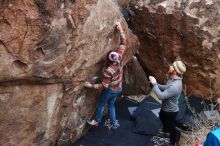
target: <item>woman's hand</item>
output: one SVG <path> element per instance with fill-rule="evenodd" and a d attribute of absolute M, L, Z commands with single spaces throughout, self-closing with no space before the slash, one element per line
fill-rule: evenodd
<path fill-rule="evenodd" d="M 88 88 L 91 88 L 92 86 L 93 85 L 89 82 L 85 82 L 84 86 Z"/>
<path fill-rule="evenodd" d="M 123 32 L 123 29 L 120 22 L 116 22 L 116 28 L 121 32 Z"/>

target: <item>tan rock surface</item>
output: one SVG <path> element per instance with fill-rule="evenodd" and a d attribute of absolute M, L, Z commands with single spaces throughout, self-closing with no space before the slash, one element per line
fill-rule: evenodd
<path fill-rule="evenodd" d="M 124 69 L 124 80 L 123 85 L 124 89 L 123 90 L 123 94 L 128 96 L 135 95 L 148 94 L 150 91 L 151 90 L 149 80 L 148 82 L 147 76 L 144 71 L 142 67 L 140 65 L 137 59 L 138 58 L 134 56 L 127 64 Z"/>
<path fill-rule="evenodd" d="M 42 85 L 18 85 L 7 87 L 0 87 L 0 104 L 1 108 L 0 113 L 0 134 L 1 138 L 0 143 L 1 146 L 20 145 L 41 145 L 44 141 L 45 145 L 49 145 L 54 144 L 54 140 L 58 135 L 59 129 L 59 123 L 60 119 L 59 112 L 61 108 L 60 102 L 63 96 L 63 89 L 61 84 Z"/>

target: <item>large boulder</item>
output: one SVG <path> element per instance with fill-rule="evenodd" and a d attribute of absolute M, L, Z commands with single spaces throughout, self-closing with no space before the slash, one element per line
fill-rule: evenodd
<path fill-rule="evenodd" d="M 54 145 L 57 139 L 58 145 L 67 145 L 70 141 L 74 141 L 80 137 L 85 128 L 85 118 L 91 117 L 96 108 L 97 98 L 99 93 L 92 90 L 84 90 L 83 83 L 87 80 L 92 79 L 96 75 L 100 75 L 107 52 L 119 45 L 119 35 L 113 27 L 116 21 L 121 21 L 126 33 L 128 44 L 124 57 L 125 62 L 130 60 L 138 47 L 138 42 L 135 36 L 127 31 L 127 26 L 117 4 L 111 0 L 73 0 L 69 1 L 57 0 L 17 0 L 15 1 L 0 1 L 0 85 L 0 137 L 1 135 L 0 145 L 4 146 L 25 145 Z"/>
<path fill-rule="evenodd" d="M 0 113 L 0 134 L 1 138 L 0 142 L 1 146 L 30 145 L 36 145 L 46 143 L 43 145 L 52 145 L 57 137 L 57 134 L 59 131 L 61 117 L 59 116 L 59 112 L 61 108 L 60 102 L 63 97 L 63 88 L 62 84 L 34 85 L 12 85 L 0 88 L 0 104 L 1 108 Z"/>
<path fill-rule="evenodd" d="M 148 74 L 156 77 L 160 83 L 164 83 L 165 78 L 164 77 L 168 70 L 168 66 L 176 59 L 181 59 L 186 63 L 187 71 L 184 75 L 184 88 L 186 87 L 187 94 L 191 93 L 200 96 L 208 98 L 218 98 L 220 95 L 220 77 L 220 24 L 220 2 L 216 0 L 188 0 L 190 1 L 182 0 L 162 0 L 158 1 L 154 0 L 142 0 L 138 1 L 134 0 L 135 1 L 131 4 L 131 8 L 135 14 L 132 16 L 131 27 L 133 31 L 138 37 L 140 42 L 139 59 L 140 63 Z"/>
<path fill-rule="evenodd" d="M 149 80 L 148 82 L 147 76 L 143 69 L 139 63 L 137 59 L 138 58 L 134 56 L 133 59 L 130 60 L 124 68 L 124 74 L 123 91 L 123 95 L 128 96 L 135 95 L 139 95 L 148 94 L 150 91 L 151 90 Z"/>

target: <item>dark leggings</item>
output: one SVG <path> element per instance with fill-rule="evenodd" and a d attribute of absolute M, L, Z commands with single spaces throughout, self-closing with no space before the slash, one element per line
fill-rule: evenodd
<path fill-rule="evenodd" d="M 180 135 L 180 131 L 179 131 L 174 127 L 176 127 L 175 124 L 175 119 L 177 115 L 178 112 L 166 112 L 162 110 L 161 109 L 159 116 L 161 121 L 163 125 L 163 131 L 165 131 L 170 133 L 170 143 L 174 145 L 177 144 L 179 144 Z"/>

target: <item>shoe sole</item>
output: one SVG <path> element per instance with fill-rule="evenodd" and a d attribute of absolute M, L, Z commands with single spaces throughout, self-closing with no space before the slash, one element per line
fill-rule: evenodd
<path fill-rule="evenodd" d="M 93 124 L 90 123 L 92 122 L 86 121 L 87 124 L 91 126 L 96 126 L 97 128 L 98 124 L 93 125 Z"/>
<path fill-rule="evenodd" d="M 181 128 L 176 127 L 176 129 L 184 133 L 188 134 L 192 134 L 193 132 L 192 131 L 188 131 L 180 129 Z"/>
<path fill-rule="evenodd" d="M 164 134 L 161 133 L 156 134 L 161 137 L 168 138 L 171 136 L 168 134 L 166 134 L 162 133 Z"/>

